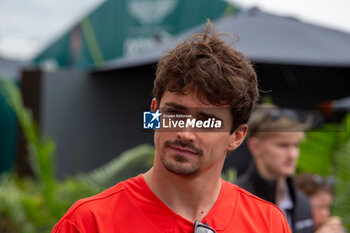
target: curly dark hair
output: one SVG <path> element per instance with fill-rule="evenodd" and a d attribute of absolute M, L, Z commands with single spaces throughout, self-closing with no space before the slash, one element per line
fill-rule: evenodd
<path fill-rule="evenodd" d="M 209 20 L 208 21 L 204 33 L 198 34 L 176 46 L 173 50 L 167 51 L 167 54 L 161 58 L 158 64 L 154 84 L 153 94 L 159 104 L 163 94 L 166 90 L 182 94 L 196 93 L 199 99 L 204 103 L 209 103 L 213 105 L 218 106 L 227 104 L 231 106 L 231 112 L 233 119 L 233 124 L 231 130 L 231 134 L 239 125 L 247 123 L 251 112 L 258 98 L 259 94 L 257 86 L 257 76 L 251 64 L 242 54 L 220 39 L 221 34 L 215 34 L 213 26 Z"/>

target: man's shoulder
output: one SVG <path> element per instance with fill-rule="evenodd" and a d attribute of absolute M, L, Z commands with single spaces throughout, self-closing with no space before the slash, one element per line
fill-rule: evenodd
<path fill-rule="evenodd" d="M 260 198 L 256 196 L 235 184 L 231 184 L 230 187 L 234 190 L 235 194 L 234 203 L 234 216 L 235 216 L 232 220 L 232 224 L 237 228 L 238 225 L 246 231 L 251 232 L 273 232 L 290 233 L 289 227 L 285 217 L 282 211 L 274 204 Z"/>
<path fill-rule="evenodd" d="M 66 213 L 63 218 L 89 217 L 98 212 L 105 212 L 106 208 L 110 207 L 118 202 L 124 202 L 121 199 L 125 198 L 125 192 L 128 188 L 129 183 L 134 183 L 140 177 L 135 177 L 119 183 L 93 196 L 81 199 L 75 202 Z"/>
<path fill-rule="evenodd" d="M 295 188 L 296 198 L 297 196 L 298 202 L 302 205 L 309 205 L 309 199 L 308 197 L 304 192 L 297 188 Z"/>
<path fill-rule="evenodd" d="M 84 207 L 95 208 L 99 206 L 101 204 L 105 202 L 109 202 L 111 198 L 115 198 L 119 195 L 125 190 L 125 186 L 123 182 L 117 184 L 112 187 L 105 190 L 93 196 L 81 199 L 74 203 L 72 207 L 71 206 L 72 212 L 73 212 L 77 210 L 78 209 L 83 209 Z"/>
<path fill-rule="evenodd" d="M 266 205 L 271 206 L 276 206 L 272 203 L 262 199 L 255 195 L 243 188 L 236 184 L 232 184 L 240 196 L 241 197 L 245 199 L 247 199 L 258 204 Z"/>
<path fill-rule="evenodd" d="M 74 203 L 55 226 L 52 232 L 91 232 L 91 229 L 97 229 L 99 224 L 113 229 L 113 217 L 121 211 L 124 211 L 130 207 L 130 202 L 127 190 L 131 189 L 130 187 L 139 185 L 143 175 L 138 176 L 119 183 L 110 188 L 103 191 L 93 196 L 81 199 Z"/>
<path fill-rule="evenodd" d="M 240 208 L 244 208 L 248 209 L 252 208 L 257 210 L 255 212 L 263 211 L 261 212 L 263 215 L 263 212 L 268 210 L 269 211 L 275 212 L 284 216 L 283 212 L 274 204 L 265 200 L 264 200 L 244 189 L 235 184 L 232 184 L 233 188 L 236 190 L 237 194 L 237 201 L 240 207 Z"/>

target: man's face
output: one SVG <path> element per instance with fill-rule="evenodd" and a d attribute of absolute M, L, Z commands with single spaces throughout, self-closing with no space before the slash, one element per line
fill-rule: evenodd
<path fill-rule="evenodd" d="M 314 223 L 315 227 L 316 228 L 320 227 L 327 219 L 330 215 L 330 210 L 332 203 L 333 198 L 331 193 L 327 191 L 320 191 L 309 197 L 311 198 L 309 198 L 312 210 Z"/>
<path fill-rule="evenodd" d="M 169 172 L 186 177 L 194 177 L 202 173 L 209 171 L 220 174 L 225 157 L 228 150 L 233 150 L 240 145 L 245 136 L 246 130 L 246 126 L 242 126 L 232 134 L 228 131 L 232 125 L 232 119 L 229 106 L 220 106 L 220 111 L 216 105 L 205 104 L 200 101 L 197 96 L 193 94 L 183 95 L 165 91 L 159 104 L 160 109 L 162 114 L 190 114 L 194 118 L 204 120 L 208 118 L 213 118 L 220 119 L 227 130 L 223 131 L 214 130 L 206 131 L 195 129 L 180 128 L 169 131 L 164 130 L 155 132 L 154 139 L 156 150 L 156 154 L 154 166 L 163 166 Z M 155 102 L 153 102 L 152 107 L 155 111 Z"/>
<path fill-rule="evenodd" d="M 291 176 L 295 173 L 296 166 L 299 155 L 299 145 L 304 136 L 304 132 L 285 132 L 287 133 L 264 134 L 257 137 L 252 138 L 249 140 L 254 140 L 254 153 L 253 153 L 257 163 L 259 163 L 261 167 L 270 178 L 278 179 L 279 178 Z"/>

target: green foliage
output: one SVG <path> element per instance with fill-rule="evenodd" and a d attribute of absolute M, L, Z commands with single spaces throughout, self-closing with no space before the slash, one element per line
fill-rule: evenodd
<path fill-rule="evenodd" d="M 62 182 L 58 181 L 54 174 L 54 158 L 55 144 L 53 140 L 41 137 L 30 111 L 24 107 L 20 93 L 17 87 L 9 79 L 0 79 L 0 90 L 4 95 L 7 101 L 14 111 L 22 128 L 28 144 L 27 145 L 29 153 L 31 166 L 35 174 L 35 178 L 27 177 L 17 177 L 15 173 L 5 173 L 0 176 L 0 233 L 39 233 L 50 232 L 54 225 L 75 201 L 82 198 L 93 195 L 116 183 L 145 171 L 151 167 L 154 153 L 154 147 L 147 145 L 141 145 L 125 152 L 120 156 L 113 160 L 109 163 L 88 173 L 81 173 L 68 178 Z"/>
<path fill-rule="evenodd" d="M 236 181 L 237 177 L 237 171 L 233 168 L 229 168 L 224 172 L 222 172 L 221 176 L 223 180 L 228 181 L 232 183 L 234 183 Z"/>
<path fill-rule="evenodd" d="M 298 164 L 297 172 L 311 172 L 319 174 L 323 176 L 330 176 L 335 178 L 335 196 L 332 210 L 332 214 L 342 217 L 344 224 L 349 231 L 350 229 L 350 169 L 349 171 L 350 163 L 350 114 L 347 114 L 342 123 L 338 124 L 326 124 L 321 128 L 307 133 L 307 139 L 302 144 L 300 148 L 300 158 Z"/>
<path fill-rule="evenodd" d="M 316 173 L 325 176 L 329 175 L 331 170 L 332 164 L 332 156 L 333 152 L 337 145 L 336 144 L 338 135 L 337 128 L 337 124 L 329 124 L 331 125 L 326 125 L 317 131 L 309 132 L 308 131 L 306 140 L 300 145 L 300 157 L 298 165 L 298 171 L 305 171 Z"/>
<path fill-rule="evenodd" d="M 266 95 L 262 97 L 261 102 L 267 104 L 273 104 L 273 101 L 271 96 L 270 95 Z"/>
<path fill-rule="evenodd" d="M 87 174 L 79 174 L 77 178 L 80 182 L 89 183 L 94 186 L 105 188 L 109 187 L 121 181 L 125 180 L 129 178 L 145 171 L 151 167 L 153 163 L 153 155 L 155 151 L 153 146 L 145 145 L 141 145 L 123 153 L 119 156 L 107 164 L 96 169 Z"/>

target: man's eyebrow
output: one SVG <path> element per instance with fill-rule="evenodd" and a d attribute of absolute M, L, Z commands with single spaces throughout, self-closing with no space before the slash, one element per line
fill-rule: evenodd
<path fill-rule="evenodd" d="M 214 118 L 221 121 L 222 122 L 224 121 L 216 115 L 214 114 L 201 111 L 199 111 L 198 115 L 203 116 L 207 118 Z"/>
<path fill-rule="evenodd" d="M 223 122 L 223 120 L 221 118 L 214 114 L 205 112 L 203 111 L 199 111 L 198 114 L 198 116 L 203 116 L 207 118 L 214 118 Z M 188 108 L 182 105 L 171 102 L 166 102 L 165 104 L 166 106 L 170 106 L 175 108 L 183 110 L 187 110 Z"/>
<path fill-rule="evenodd" d="M 166 102 L 165 105 L 168 106 L 174 107 L 178 109 L 186 110 L 188 108 L 182 105 L 171 102 Z"/>

